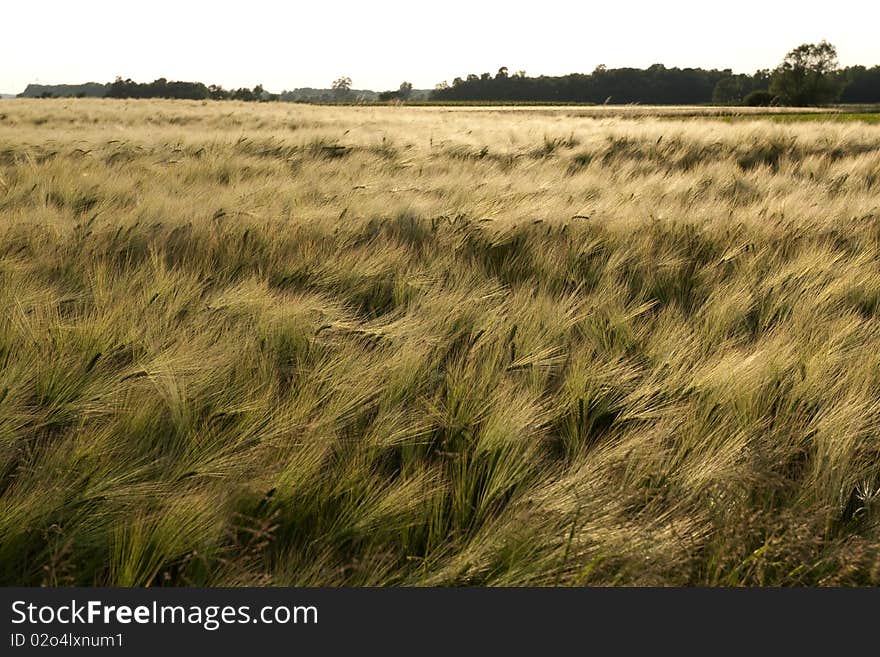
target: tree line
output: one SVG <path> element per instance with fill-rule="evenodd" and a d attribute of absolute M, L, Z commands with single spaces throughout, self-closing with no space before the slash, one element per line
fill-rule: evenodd
<path fill-rule="evenodd" d="M 105 97 L 112 98 L 162 98 L 204 100 L 208 99 L 217 100 L 239 100 L 248 102 L 278 100 L 279 95 L 266 92 L 261 84 L 257 84 L 253 89 L 243 88 L 228 90 L 219 85 L 206 85 L 200 82 L 169 81 L 163 77 L 149 83 L 138 83 L 131 80 L 117 77 L 115 81 L 108 85 Z"/>
<path fill-rule="evenodd" d="M 817 44 L 804 44 L 790 51 L 776 69 L 757 71 L 753 74 L 733 74 L 731 69 L 670 68 L 658 63 L 646 69 L 630 68 L 610 69 L 600 65 L 590 74 L 573 73 L 569 75 L 528 77 L 523 70 L 511 74 L 506 67 L 500 68 L 494 76 L 489 73 L 454 78 L 452 84 L 440 83 L 430 96 L 433 101 L 521 101 L 560 103 L 724 104 L 769 105 L 816 105 L 834 102 L 855 103 L 880 103 L 880 66 L 838 68 L 836 47 L 824 41 Z"/>
<path fill-rule="evenodd" d="M 21 97 L 50 97 L 58 95 L 99 96 L 114 98 L 173 98 L 198 100 L 283 101 L 329 103 L 400 102 L 426 99 L 435 101 L 585 103 L 681 105 L 685 104 L 772 105 L 806 106 L 833 103 L 880 103 L 880 67 L 854 66 L 839 68 L 835 46 L 823 41 L 815 44 L 804 44 L 792 50 L 775 69 L 758 70 L 753 74 L 734 74 L 731 69 L 671 68 L 656 64 L 645 69 L 596 67 L 593 73 L 530 77 L 524 71 L 510 72 L 503 66 L 493 75 L 489 73 L 473 74 L 455 78 L 451 85 L 443 81 L 433 91 L 415 90 L 410 82 L 402 82 L 398 89 L 379 92 L 353 90 L 351 78 L 343 76 L 333 82 L 330 89 L 301 89 L 274 94 L 267 92 L 260 83 L 251 88 L 225 89 L 219 85 L 158 79 L 146 84 L 119 77 L 109 84 L 63 85 L 51 87 L 30 84 Z"/>

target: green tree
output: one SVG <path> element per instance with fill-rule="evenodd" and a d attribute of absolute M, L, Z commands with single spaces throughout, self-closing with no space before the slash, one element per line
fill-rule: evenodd
<path fill-rule="evenodd" d="M 713 91 L 712 102 L 721 104 L 736 103 L 740 103 L 750 90 L 747 85 L 747 76 L 728 76 L 719 80 L 716 84 Z"/>
<path fill-rule="evenodd" d="M 836 73 L 838 66 L 836 47 L 824 40 L 817 44 L 802 44 L 788 53 L 783 61 L 771 74 L 770 90 L 783 104 L 799 106 L 816 105 L 832 102 L 838 98 L 841 90 Z"/>
<path fill-rule="evenodd" d="M 247 88 L 239 88 L 232 92 L 231 97 L 233 100 L 237 100 L 247 102 L 251 102 L 255 100 L 255 98 L 252 90 Z"/>
<path fill-rule="evenodd" d="M 880 103 L 880 66 L 876 66 L 869 69 L 864 66 L 852 66 L 840 72 L 840 78 L 844 86 L 840 101 L 847 103 Z"/>
<path fill-rule="evenodd" d="M 208 88 L 209 99 L 210 98 L 214 100 L 224 100 L 230 98 L 231 92 L 227 91 L 220 85 L 211 84 Z"/>
<path fill-rule="evenodd" d="M 742 103 L 747 106 L 760 106 L 764 107 L 776 104 L 776 98 L 773 94 L 766 90 L 754 90 L 745 96 Z"/>
<path fill-rule="evenodd" d="M 398 97 L 402 100 L 406 100 L 411 96 L 413 85 L 409 82 L 405 81 L 400 84 L 398 92 Z"/>
<path fill-rule="evenodd" d="M 344 102 L 350 100 L 352 95 L 351 91 L 352 81 L 350 77 L 344 76 L 335 80 L 332 84 L 332 92 L 334 100 L 338 102 Z"/>

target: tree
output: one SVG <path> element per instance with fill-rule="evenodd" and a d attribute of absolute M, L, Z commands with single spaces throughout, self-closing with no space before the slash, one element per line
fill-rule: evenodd
<path fill-rule="evenodd" d="M 740 103 L 749 92 L 750 90 L 747 85 L 748 76 L 728 76 L 719 80 L 716 84 L 713 91 L 712 102 L 720 104 L 736 103 Z"/>
<path fill-rule="evenodd" d="M 229 98 L 231 94 L 224 89 L 221 85 L 211 84 L 208 89 L 209 98 L 213 100 L 224 100 Z"/>
<path fill-rule="evenodd" d="M 853 66 L 841 71 L 841 79 L 845 85 L 840 100 L 846 103 L 880 103 L 880 65 L 869 69 L 863 66 Z"/>
<path fill-rule="evenodd" d="M 745 96 L 742 103 L 747 106 L 760 106 L 764 107 L 776 104 L 776 98 L 773 94 L 766 90 L 754 90 Z"/>
<path fill-rule="evenodd" d="M 411 96 L 413 85 L 409 82 L 405 81 L 400 84 L 398 92 L 398 98 L 402 100 L 406 100 Z"/>
<path fill-rule="evenodd" d="M 344 76 L 335 80 L 332 84 L 332 91 L 334 99 L 338 102 L 343 102 L 349 100 L 351 97 L 351 91 L 352 81 L 350 77 Z"/>
<path fill-rule="evenodd" d="M 778 97 L 781 102 L 788 105 L 804 106 L 822 104 L 832 102 L 838 98 L 841 89 L 836 74 L 838 64 L 836 47 L 824 40 L 817 44 L 802 44 L 788 53 L 783 61 L 771 74 L 770 92 Z"/>
<path fill-rule="evenodd" d="M 231 97 L 233 100 L 237 100 L 247 102 L 251 102 L 255 100 L 254 96 L 253 91 L 247 88 L 238 88 L 232 92 Z"/>
<path fill-rule="evenodd" d="M 713 91 L 712 102 L 722 104 L 741 104 L 752 92 L 759 91 L 766 92 L 769 84 L 768 76 L 761 71 L 753 75 L 739 74 L 733 75 L 729 70 L 725 70 L 726 76 L 718 80 Z"/>
<path fill-rule="evenodd" d="M 770 84 L 771 72 L 769 69 L 759 69 L 751 76 L 753 89 L 768 89 Z"/>

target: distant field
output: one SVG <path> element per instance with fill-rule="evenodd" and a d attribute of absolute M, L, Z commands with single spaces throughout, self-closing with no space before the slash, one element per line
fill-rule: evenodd
<path fill-rule="evenodd" d="M 840 111 L 836 112 L 816 113 L 798 113 L 770 114 L 762 115 L 761 118 L 776 122 L 787 123 L 810 121 L 811 122 L 858 122 L 872 124 L 880 124 L 880 111 L 872 112 L 857 112 Z M 725 120 L 733 121 L 740 120 L 750 120 L 755 117 L 747 115 L 743 116 L 733 116 L 719 117 Z"/>
<path fill-rule="evenodd" d="M 415 102 L 401 106 L 410 109 L 419 109 L 424 108 L 435 111 L 471 111 L 549 113 L 556 115 L 579 116 L 597 118 L 626 117 L 633 118 L 649 117 L 658 118 L 731 117 L 778 116 L 785 115 L 825 115 L 848 110 L 844 106 L 813 108 L 720 106 L 686 105 L 589 105 L 573 103 L 552 104 L 528 102 L 495 103 L 467 102 L 447 103 Z M 859 112 L 865 111 L 859 105 Z"/>
<path fill-rule="evenodd" d="M 840 114 L 750 110 L 745 121 L 714 120 L 730 108 L 614 108 L 322 107 L 269 103 L 15 99 L 0 102 L 0 585 L 878 585 L 880 569 L 880 126 Z"/>
<path fill-rule="evenodd" d="M 492 103 L 435 103 L 428 101 L 408 104 L 407 107 L 419 108 L 424 107 L 439 109 L 444 108 L 459 111 L 482 111 L 505 112 L 514 111 L 546 113 L 576 117 L 607 118 L 704 118 L 713 117 L 728 121 L 766 119 L 780 122 L 817 121 L 880 123 L 880 106 L 863 105 L 839 106 L 815 108 L 716 106 L 589 105 L 583 105 L 574 103 L 550 105 L 540 103 L 514 102 L 502 104 Z"/>

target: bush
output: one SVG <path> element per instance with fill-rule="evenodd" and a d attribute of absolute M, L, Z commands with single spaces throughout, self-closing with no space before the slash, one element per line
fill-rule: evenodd
<path fill-rule="evenodd" d="M 743 100 L 743 104 L 747 106 L 768 106 L 775 105 L 777 100 L 775 95 L 766 90 L 756 90 L 749 93 Z"/>

